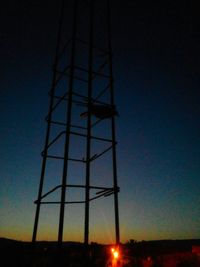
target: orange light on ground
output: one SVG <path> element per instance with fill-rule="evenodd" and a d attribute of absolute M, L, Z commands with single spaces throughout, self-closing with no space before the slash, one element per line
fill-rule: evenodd
<path fill-rule="evenodd" d="M 114 250 L 113 255 L 116 260 L 119 256 L 119 255 L 118 251 L 115 251 Z"/>
<path fill-rule="evenodd" d="M 117 249 L 113 248 L 111 248 L 112 256 L 113 254 L 114 259 L 118 259 L 119 257 L 119 251 Z"/>

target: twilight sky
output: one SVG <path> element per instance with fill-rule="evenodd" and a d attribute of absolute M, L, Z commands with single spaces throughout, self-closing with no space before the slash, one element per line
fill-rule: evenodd
<path fill-rule="evenodd" d="M 168 239 L 200 238 L 200 128 L 199 124 L 200 108 L 199 74 L 200 70 L 200 43 L 198 9 L 192 1 L 183 1 L 180 7 L 177 1 L 168 1 L 156 3 L 130 0 L 113 1 L 112 35 L 114 59 L 114 72 L 116 103 L 120 116 L 117 120 L 116 132 L 118 143 L 117 151 L 119 184 L 121 191 L 119 195 L 121 240 L 125 243 L 128 239 L 145 240 Z M 1 60 L 0 117 L 0 236 L 22 240 L 31 240 L 35 208 L 33 202 L 37 196 L 41 165 L 40 153 L 43 148 L 46 125 L 44 118 L 48 109 L 48 92 L 50 88 L 52 75 L 51 67 L 54 59 L 57 27 L 60 1 L 23 0 L 19 1 L 8 0 L 2 4 L 0 18 L 0 56 Z M 91 241 L 104 242 L 114 242 L 114 231 L 112 207 L 112 197 L 108 200 L 103 199 L 91 206 Z M 66 212 L 65 240 L 83 241 L 83 212 L 80 207 L 70 207 Z M 54 207 L 42 208 L 42 216 L 38 239 L 54 240 L 57 236 L 57 226 L 58 208 Z M 104 171 L 109 173 L 109 167 L 105 165 Z"/>

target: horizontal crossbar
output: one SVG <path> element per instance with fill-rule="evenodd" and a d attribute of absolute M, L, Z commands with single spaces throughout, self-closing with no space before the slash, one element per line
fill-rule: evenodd
<path fill-rule="evenodd" d="M 93 186 L 89 186 L 89 189 L 99 190 L 101 191 L 96 192 L 96 194 L 97 196 L 90 198 L 89 201 L 90 201 L 94 200 L 103 196 L 105 197 L 109 196 L 115 192 L 114 187 L 103 187 Z M 37 199 L 34 203 L 37 204 L 39 201 L 41 205 L 42 204 L 59 204 L 62 202 L 58 201 L 41 201 L 43 199 L 55 191 L 60 188 L 62 188 L 62 185 L 58 185 L 51 190 L 44 194 L 40 199 L 40 201 Z M 69 184 L 64 187 L 68 188 L 66 187 L 73 188 L 80 188 L 84 189 L 87 187 L 84 185 L 77 185 Z M 67 204 L 76 204 L 85 203 L 85 201 L 68 201 L 63 203 Z M 117 187 L 117 194 L 119 191 L 119 187 Z"/>

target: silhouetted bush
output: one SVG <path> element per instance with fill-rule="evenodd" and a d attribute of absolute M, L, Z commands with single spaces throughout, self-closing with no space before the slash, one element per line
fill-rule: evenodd
<path fill-rule="evenodd" d="M 197 257 L 193 257 L 193 258 L 183 260 L 179 263 L 178 263 L 177 267 L 198 267 L 200 266 L 200 262 Z"/>

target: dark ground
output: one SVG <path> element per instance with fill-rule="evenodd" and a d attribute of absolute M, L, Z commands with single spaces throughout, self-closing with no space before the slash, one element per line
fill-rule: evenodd
<path fill-rule="evenodd" d="M 30 242 L 24 242 L 1 238 L 0 237 L 1 265 L 3 267 L 23 267 L 27 266 L 34 267 L 46 267 L 57 266 L 61 267 L 63 266 L 67 267 L 68 266 L 73 267 L 84 266 L 84 247 L 82 243 L 67 242 L 63 243 L 62 249 L 58 249 L 56 242 L 38 242 L 34 248 Z M 138 267 L 145 266 L 145 259 L 149 258 L 154 259 L 165 259 L 165 261 L 173 261 L 169 255 L 178 255 L 184 258 L 189 257 L 190 261 L 185 260 L 178 265 L 173 265 L 178 267 L 200 267 L 200 261 L 195 258 L 192 254 L 192 246 L 200 246 L 200 239 L 196 239 L 194 240 L 173 240 L 151 241 L 146 241 L 136 242 L 133 240 L 121 246 L 122 253 L 127 260 L 124 266 L 131 267 Z M 100 245 L 95 243 L 90 245 L 90 263 L 86 266 L 94 266 L 98 267 L 105 266 L 108 260 L 110 251 L 110 246 L 106 245 Z M 172 266 L 172 265 L 163 265 L 154 264 L 155 267 Z"/>

